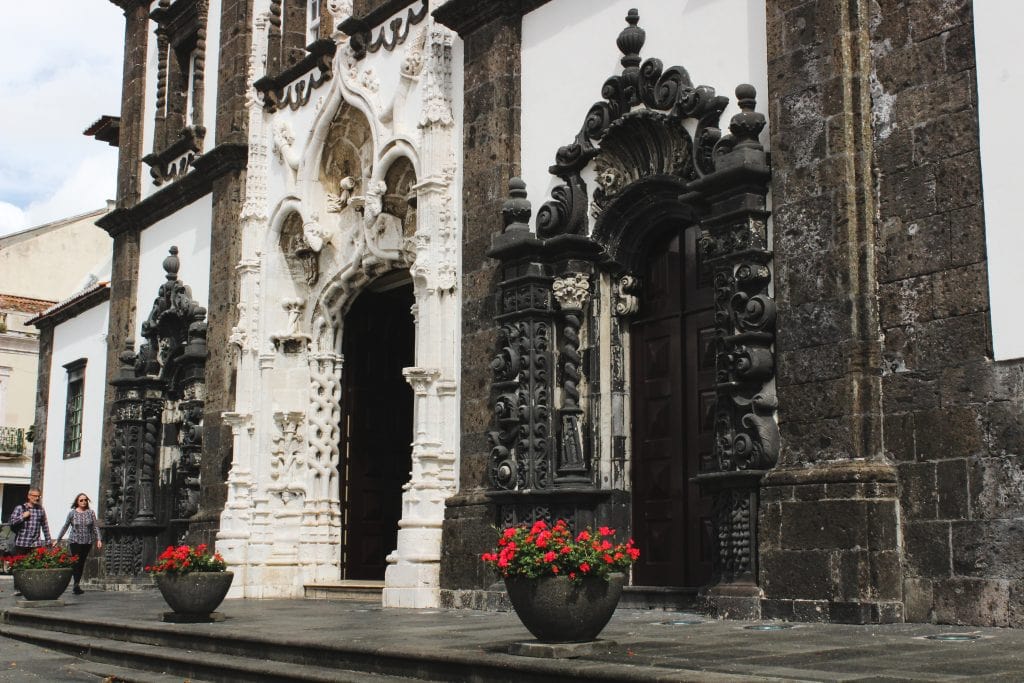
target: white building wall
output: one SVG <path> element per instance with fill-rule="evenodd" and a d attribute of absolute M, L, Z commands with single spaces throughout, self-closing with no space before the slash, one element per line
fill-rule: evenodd
<path fill-rule="evenodd" d="M 150 19 L 148 34 L 145 89 L 145 97 L 142 109 L 142 120 L 143 156 L 154 151 L 153 148 L 155 132 L 155 123 L 158 59 L 157 41 L 155 33 L 156 24 Z M 137 171 L 141 175 L 140 192 L 143 199 L 157 190 L 149 171 L 149 167 L 140 161 Z"/>
<path fill-rule="evenodd" d="M 205 306 L 209 299 L 210 245 L 212 214 L 212 197 L 208 194 L 168 217 L 145 229 L 141 234 L 138 281 L 137 289 L 136 350 L 141 339 L 141 325 L 147 318 L 160 287 L 166 280 L 162 263 L 168 255 L 171 246 L 177 246 L 180 265 L 178 276 L 181 281 L 191 288 L 193 299 Z M 233 267 L 222 263 L 213 267 Z"/>
<path fill-rule="evenodd" d="M 1016 116 L 1024 102 L 1024 74 L 1017 52 L 1019 4 L 990 1 L 974 3 L 974 15 L 980 139 L 980 148 L 994 359 L 1004 360 L 1024 357 L 1024 320 L 1017 311 L 1016 300 L 1024 286 L 1024 271 L 1020 268 L 1019 259 L 1024 250 L 1024 236 L 1017 206 L 1019 161 L 1024 153 L 1024 141 L 1013 134 Z"/>
<path fill-rule="evenodd" d="M 108 325 L 109 304 L 104 302 L 54 327 L 52 359 L 50 380 L 43 481 L 44 505 L 48 513 L 52 534 L 58 532 L 75 495 L 83 491 L 92 498 L 94 509 L 98 504 L 106 365 L 106 332 Z M 86 358 L 84 389 L 81 457 L 64 460 L 63 454 L 67 384 L 67 374 L 63 366 L 82 358 Z"/>
<path fill-rule="evenodd" d="M 638 8 L 640 19 L 638 26 L 646 31 L 646 40 L 640 58 L 660 58 L 666 68 L 677 64 L 686 68 L 695 85 L 707 85 L 734 101 L 734 87 L 746 82 L 756 86 L 759 98 L 758 111 L 767 114 L 767 60 L 766 13 L 764 0 L 675 0 L 671 1 L 611 0 L 597 3 L 592 0 L 559 0 L 545 4 L 522 18 L 522 175 L 535 210 L 546 200 L 549 190 L 560 182 L 547 172 L 559 147 L 573 142 L 591 105 L 601 99 L 601 90 L 606 78 L 622 72 L 616 38 L 626 25 L 625 17 L 630 8 Z M 733 101 L 722 115 L 723 129 L 738 110 Z M 767 146 L 767 128 L 762 141 Z"/>
<path fill-rule="evenodd" d="M 219 46 L 221 10 L 221 0 L 210 0 L 208 14 L 204 77 L 204 96 L 203 106 L 204 112 L 202 125 L 207 129 L 203 147 L 205 153 L 216 146 L 215 128 L 217 105 L 217 92 L 219 61 Z"/>

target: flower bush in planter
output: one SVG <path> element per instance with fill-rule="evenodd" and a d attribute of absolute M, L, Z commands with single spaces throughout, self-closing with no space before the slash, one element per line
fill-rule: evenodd
<path fill-rule="evenodd" d="M 640 554 L 632 539 L 625 543 L 614 543 L 615 530 L 601 526 L 596 532 L 588 527 L 574 536 L 563 519 L 550 526 L 541 519 L 532 524 L 509 527 L 502 530 L 495 549 L 481 555 L 482 561 L 495 568 L 503 578 L 517 577 L 536 578 L 547 576 L 565 576 L 576 581 L 588 576 L 597 576 L 607 579 L 612 573 L 625 573 Z"/>
<path fill-rule="evenodd" d="M 78 555 L 72 555 L 65 548 L 57 547 L 50 548 L 38 547 L 32 552 L 12 558 L 12 570 L 43 569 L 57 569 L 72 568 L 78 559 Z"/>
<path fill-rule="evenodd" d="M 25 600 L 56 600 L 64 591 L 71 580 L 73 573 L 73 566 L 79 557 L 69 553 L 65 548 L 57 547 L 49 548 L 39 547 L 31 552 L 14 557 L 12 563 L 12 570 L 16 590 L 21 592 Z"/>
<path fill-rule="evenodd" d="M 174 612 L 163 615 L 165 621 L 213 621 L 212 613 L 223 600 L 232 584 L 233 573 L 226 571 L 226 563 L 218 553 L 210 553 L 205 543 L 194 547 L 186 545 L 169 547 L 158 556 L 156 563 L 145 568 L 153 577 L 163 597 Z"/>
<path fill-rule="evenodd" d="M 172 574 L 186 574 L 192 572 L 226 572 L 226 564 L 219 553 L 209 553 L 207 544 L 200 544 L 194 547 L 186 545 L 175 547 L 170 545 L 157 559 L 157 564 L 145 566 L 145 571 L 155 575 L 167 573 Z"/>
<path fill-rule="evenodd" d="M 625 543 L 614 543 L 615 530 L 604 526 L 594 530 L 587 528 L 574 535 L 563 519 L 550 526 L 544 521 L 538 520 L 532 524 L 506 528 L 501 531 L 495 550 L 481 554 L 482 561 L 496 569 L 503 578 L 512 607 L 526 628 L 541 642 L 556 643 L 586 642 L 594 640 L 611 618 L 619 601 L 625 580 L 625 573 L 640 554 L 632 539 Z"/>

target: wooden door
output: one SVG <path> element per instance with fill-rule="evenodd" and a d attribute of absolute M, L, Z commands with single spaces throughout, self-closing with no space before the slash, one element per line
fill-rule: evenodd
<path fill-rule="evenodd" d="M 383 292 L 366 291 L 359 295 L 345 318 L 343 334 L 343 365 L 341 490 L 343 525 L 342 574 L 345 579 L 383 579 L 387 554 L 395 549 L 401 509 L 402 486 L 408 481 L 411 468 L 411 444 L 413 437 L 412 391 L 402 374 L 402 368 L 414 365 L 414 325 L 410 309 L 414 301 L 411 283 Z"/>
<path fill-rule="evenodd" d="M 698 268 L 697 227 L 675 233 L 652 249 L 644 279 L 640 311 L 630 328 L 631 349 L 633 534 L 643 554 L 635 567 L 634 582 L 639 585 L 700 586 L 710 579 L 713 546 L 710 497 L 703 497 L 691 479 L 699 473 L 701 460 L 711 458 L 713 443 L 714 385 L 713 330 L 713 292 L 709 278 Z"/>

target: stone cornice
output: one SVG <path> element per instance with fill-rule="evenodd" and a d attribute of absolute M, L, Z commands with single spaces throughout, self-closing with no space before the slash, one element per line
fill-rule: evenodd
<path fill-rule="evenodd" d="M 450 0 L 434 11 L 433 15 L 437 21 L 454 30 L 462 37 L 471 34 L 480 27 L 499 17 L 516 16 L 520 17 L 550 1 L 548 0 Z"/>
<path fill-rule="evenodd" d="M 193 164 L 194 169 L 182 178 L 158 191 L 129 208 L 118 208 L 95 222 L 113 237 L 129 230 L 141 230 L 168 216 L 211 191 L 213 181 L 226 173 L 243 169 L 247 161 L 247 145 L 239 143 L 223 143 L 197 158 Z"/>
<path fill-rule="evenodd" d="M 273 112 L 286 106 L 290 106 L 294 109 L 306 103 L 312 91 L 331 78 L 332 59 L 336 51 L 336 43 L 330 39 L 319 39 L 306 47 L 308 54 L 303 59 L 287 69 L 274 76 L 265 76 L 253 82 L 253 87 L 264 95 L 264 106 L 268 111 Z M 319 75 L 314 75 L 308 86 L 296 91 L 288 86 L 311 71 L 315 68 L 319 69 Z"/>

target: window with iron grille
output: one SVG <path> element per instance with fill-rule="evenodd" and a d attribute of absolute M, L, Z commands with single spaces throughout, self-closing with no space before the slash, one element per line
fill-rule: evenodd
<path fill-rule="evenodd" d="M 64 446 L 62 455 L 66 459 L 81 456 L 82 427 L 83 421 L 84 387 L 86 359 L 82 358 L 64 366 L 67 372 L 67 389 Z"/>

